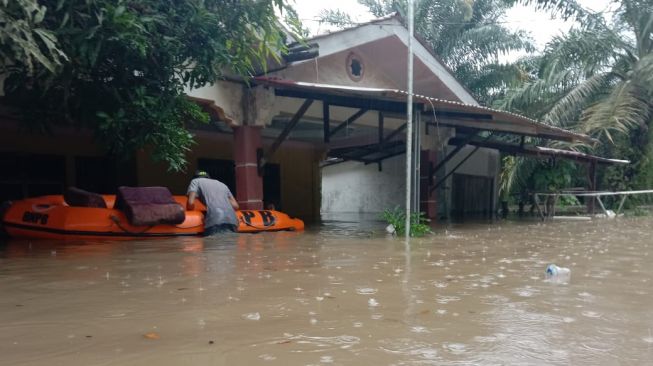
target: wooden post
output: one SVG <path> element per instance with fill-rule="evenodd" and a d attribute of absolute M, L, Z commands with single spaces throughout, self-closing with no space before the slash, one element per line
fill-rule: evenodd
<path fill-rule="evenodd" d="M 592 192 L 597 190 L 596 161 L 591 161 L 588 166 L 588 191 Z M 589 215 L 593 215 L 595 211 L 595 197 L 588 197 L 586 204 L 587 206 L 587 210 Z"/>

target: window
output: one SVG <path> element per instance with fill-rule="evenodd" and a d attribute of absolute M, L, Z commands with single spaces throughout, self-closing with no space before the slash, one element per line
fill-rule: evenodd
<path fill-rule="evenodd" d="M 210 176 L 210 177 L 218 180 L 228 186 L 233 195 L 236 195 L 235 166 L 233 160 L 200 158 L 198 161 L 198 169 L 206 171 Z"/>
<path fill-rule="evenodd" d="M 354 81 L 359 81 L 363 78 L 364 74 L 364 65 L 360 57 L 354 53 L 350 53 L 347 59 L 346 64 L 347 72 L 350 78 Z"/>
<path fill-rule="evenodd" d="M 32 197 L 51 194 L 62 194 L 65 185 L 66 169 L 65 157 L 58 155 L 4 153 L 0 155 L 0 201 L 22 199 L 28 197 Z"/>
<path fill-rule="evenodd" d="M 103 194 L 115 194 L 117 186 L 117 165 L 115 159 L 108 157 L 75 157 L 76 187 L 92 192 Z"/>

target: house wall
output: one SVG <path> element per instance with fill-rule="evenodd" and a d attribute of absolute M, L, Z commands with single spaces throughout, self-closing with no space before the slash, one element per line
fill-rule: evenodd
<path fill-rule="evenodd" d="M 379 172 L 377 164 L 367 164 L 356 162 L 346 162 L 322 168 L 322 188 L 321 213 L 376 213 L 405 203 L 405 154 L 382 161 L 382 172 Z"/>
<path fill-rule="evenodd" d="M 223 111 L 225 118 L 237 125 L 242 124 L 244 118 L 243 111 L 243 85 L 241 84 L 225 81 L 219 81 L 213 84 L 208 84 L 202 87 L 195 89 L 186 89 L 185 93 L 192 97 L 213 101 L 216 107 Z"/>
<path fill-rule="evenodd" d="M 492 178 L 494 191 L 493 198 L 493 210 L 497 207 L 500 164 L 500 154 L 497 150 L 481 148 L 456 170 L 455 173 Z M 468 154 L 474 150 L 474 147 L 467 145 L 455 155 L 446 165 L 446 172 L 449 173 L 452 169 L 458 165 L 461 160 L 465 158 Z M 453 175 L 447 179 L 443 188 L 446 205 L 441 209 L 448 209 L 450 212 L 452 207 Z M 456 148 L 453 146 L 447 146 L 447 154 Z M 441 212 L 447 217 L 449 212 Z"/>
<path fill-rule="evenodd" d="M 322 171 L 322 189 L 321 214 L 340 213 L 376 213 L 381 212 L 385 209 L 405 205 L 405 154 L 383 161 L 383 171 L 379 172 L 376 164 L 367 165 L 355 162 L 347 162 L 325 167 Z M 490 149 L 480 149 L 455 171 L 458 173 L 492 178 L 494 183 L 494 207 L 496 208 L 500 162 L 500 155 L 498 151 Z M 448 217 L 452 207 L 452 177 L 448 177 L 444 184 L 440 185 L 437 205 L 440 216 Z M 422 135 L 422 148 L 436 149 L 439 161 L 456 147 L 445 146 L 445 155 L 440 152 L 442 148 L 435 135 L 432 128 L 429 135 Z M 466 146 L 453 158 L 446 165 L 446 169 L 442 169 L 436 177 L 436 181 L 443 177 L 475 148 L 471 146 Z M 440 133 L 441 137 L 445 142 L 451 135 L 454 129 L 442 129 Z"/>
<path fill-rule="evenodd" d="M 387 77 L 385 72 L 370 66 L 374 65 L 374 60 L 367 60 L 359 48 L 352 48 L 352 49 L 316 59 L 310 62 L 305 62 L 271 74 L 273 76 L 311 83 L 320 83 L 361 87 L 384 88 L 396 88 L 397 86 L 395 82 Z M 363 77 L 360 81 L 355 81 L 350 78 L 347 72 L 347 59 L 351 52 L 356 53 L 368 67 L 366 67 L 364 72 Z"/>

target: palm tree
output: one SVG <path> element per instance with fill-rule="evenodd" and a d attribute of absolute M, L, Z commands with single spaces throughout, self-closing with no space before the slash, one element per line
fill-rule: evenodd
<path fill-rule="evenodd" d="M 603 183 L 620 189 L 646 186 L 653 183 L 652 147 L 649 130 L 653 115 L 653 0 L 614 0 L 614 13 L 609 21 L 601 14 L 594 14 L 585 10 L 578 10 L 580 24 L 565 35 L 557 37 L 548 44 L 529 80 L 521 86 L 505 94 L 494 106 L 522 113 L 557 126 L 573 129 L 591 135 L 604 143 L 592 147 L 571 146 L 580 149 L 590 149 L 603 155 L 627 158 L 634 162 L 630 166 L 609 168 L 603 177 Z M 529 170 L 519 164 L 511 164 L 514 175 L 522 168 L 522 175 Z"/>

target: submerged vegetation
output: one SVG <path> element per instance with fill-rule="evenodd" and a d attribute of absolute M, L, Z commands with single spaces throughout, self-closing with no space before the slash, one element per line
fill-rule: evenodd
<path fill-rule="evenodd" d="M 384 210 L 381 216 L 389 225 L 392 225 L 395 234 L 399 236 L 406 234 L 406 214 L 404 209 L 398 206 L 391 209 Z M 413 212 L 410 216 L 410 237 L 420 237 L 433 232 L 428 224 L 429 220 L 425 216 L 424 212 Z"/>

